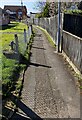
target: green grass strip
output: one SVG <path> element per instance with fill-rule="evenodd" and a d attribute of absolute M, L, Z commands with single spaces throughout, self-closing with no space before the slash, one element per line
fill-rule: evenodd
<path fill-rule="evenodd" d="M 55 41 L 53 41 L 52 37 L 50 35 L 46 30 L 39 26 L 36 27 L 38 28 L 43 31 L 43 32 L 46 36 L 47 39 L 53 47 L 56 47 Z"/>

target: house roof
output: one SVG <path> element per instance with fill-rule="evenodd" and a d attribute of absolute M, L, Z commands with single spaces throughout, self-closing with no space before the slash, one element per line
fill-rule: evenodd
<path fill-rule="evenodd" d="M 30 12 L 30 14 L 38 14 L 36 13 Z"/>
<path fill-rule="evenodd" d="M 0 6 L 0 14 L 2 14 L 2 8 Z"/>
<path fill-rule="evenodd" d="M 21 9 L 27 13 L 27 9 L 26 6 L 19 6 L 9 5 L 5 5 L 4 8 L 6 10 L 10 10 L 11 12 L 15 12 L 20 9 Z"/>
<path fill-rule="evenodd" d="M 5 10 L 0 7 L 0 14 L 8 14 Z"/>
<path fill-rule="evenodd" d="M 31 12 L 29 13 L 32 14 L 38 14 L 42 12 L 35 12 L 37 13 Z"/>

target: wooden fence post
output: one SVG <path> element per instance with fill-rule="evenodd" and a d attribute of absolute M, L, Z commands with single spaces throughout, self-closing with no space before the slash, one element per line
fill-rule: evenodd
<path fill-rule="evenodd" d="M 31 26 L 29 26 L 29 40 L 31 36 Z"/>
<path fill-rule="evenodd" d="M 29 32 L 29 25 L 28 28 L 28 44 L 29 42 L 29 35 L 30 37 Z"/>
<path fill-rule="evenodd" d="M 19 52 L 18 49 L 19 45 L 18 44 L 18 37 L 16 33 L 15 35 L 15 39 L 16 47 L 15 51 L 18 53 Z"/>
<path fill-rule="evenodd" d="M 30 25 L 31 29 L 31 33 L 32 35 L 33 31 L 32 25 Z"/>
<path fill-rule="evenodd" d="M 16 59 L 19 61 L 20 61 L 20 55 L 19 50 L 18 37 L 16 33 L 15 35 L 15 51 L 17 55 Z"/>
<path fill-rule="evenodd" d="M 24 42 L 26 43 L 27 42 L 26 35 L 26 29 L 24 29 Z"/>
<path fill-rule="evenodd" d="M 8 46 L 11 46 L 11 50 L 14 50 L 14 41 L 11 41 L 10 45 Z"/>
<path fill-rule="evenodd" d="M 33 32 L 32 27 L 32 25 L 29 25 L 28 28 L 28 43 L 29 41 L 31 36 Z"/>

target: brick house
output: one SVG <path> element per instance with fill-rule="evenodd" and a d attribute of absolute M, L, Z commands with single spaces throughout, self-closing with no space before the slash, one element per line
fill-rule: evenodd
<path fill-rule="evenodd" d="M 19 19 L 23 19 L 27 18 L 27 10 L 26 6 L 17 6 L 5 5 L 4 8 L 8 13 L 9 10 L 10 14 L 10 19 L 16 19 L 14 20 L 18 19 L 21 20 Z"/>
<path fill-rule="evenodd" d="M 4 9 L 0 8 L 0 26 L 4 25 L 8 25 L 9 21 L 10 23 L 9 16 L 9 15 Z"/>

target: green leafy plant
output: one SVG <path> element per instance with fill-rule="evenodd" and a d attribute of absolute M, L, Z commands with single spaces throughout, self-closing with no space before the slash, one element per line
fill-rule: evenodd
<path fill-rule="evenodd" d="M 82 10 L 64 10 L 64 13 L 73 14 L 82 15 Z"/>

